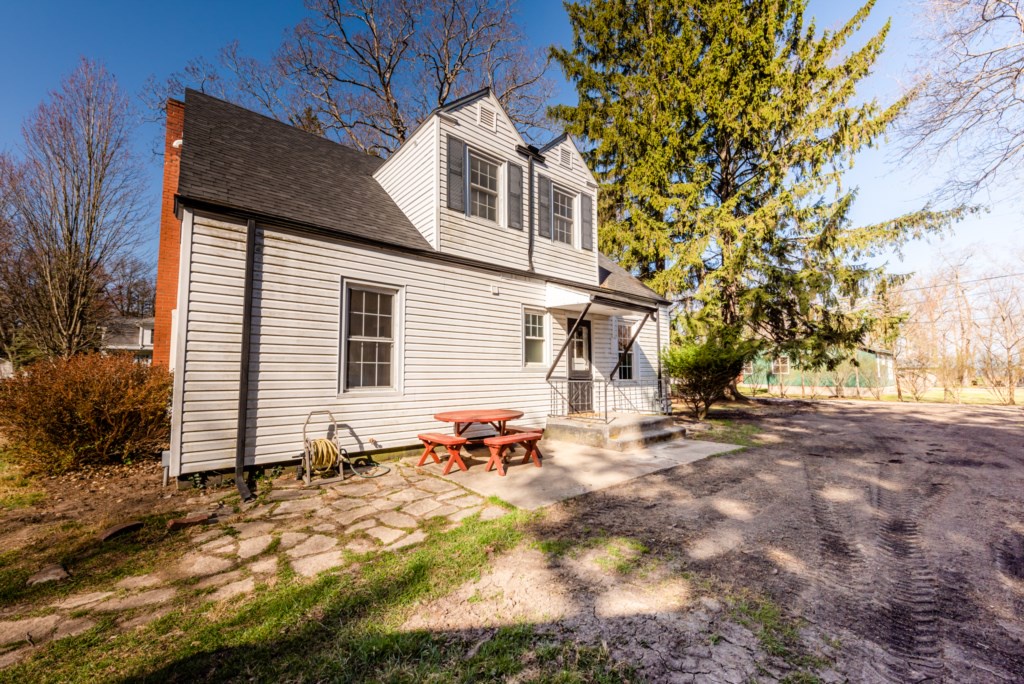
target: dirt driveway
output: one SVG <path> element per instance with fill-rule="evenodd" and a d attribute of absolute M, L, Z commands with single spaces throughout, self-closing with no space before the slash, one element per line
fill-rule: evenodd
<path fill-rule="evenodd" d="M 654 474 L 556 506 L 537 525 L 538 545 L 497 561 L 492 572 L 417 614 L 407 627 L 440 630 L 484 630 L 512 622 L 529 622 L 560 633 L 603 642 L 617 659 L 636 665 L 639 676 L 654 681 L 738 682 L 755 680 L 864 681 L 1024 682 L 1024 414 L 1018 409 L 855 402 L 782 402 L 729 412 L 734 430 L 754 435 L 755 447 Z"/>

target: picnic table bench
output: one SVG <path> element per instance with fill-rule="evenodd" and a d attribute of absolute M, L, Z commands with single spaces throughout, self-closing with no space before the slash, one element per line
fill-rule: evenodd
<path fill-rule="evenodd" d="M 531 457 L 536 467 L 542 467 L 537 442 L 544 436 L 539 432 L 513 432 L 506 434 L 489 437 L 484 439 L 484 443 L 489 449 L 491 455 L 485 469 L 488 472 L 496 466 L 500 476 L 505 476 L 504 459 L 504 450 L 519 443 L 527 449 L 522 462 L 526 463 Z"/>
<path fill-rule="evenodd" d="M 468 441 L 465 437 L 448 435 L 440 433 L 424 433 L 416 436 L 424 443 L 425 449 L 415 467 L 422 467 L 426 461 L 428 457 L 432 457 L 435 463 L 441 463 L 435 451 L 436 446 L 443 445 L 448 450 L 449 458 L 443 470 L 442 474 L 447 476 L 453 464 L 458 465 L 460 469 L 464 471 L 468 469 L 462 459 L 459 451 Z"/>

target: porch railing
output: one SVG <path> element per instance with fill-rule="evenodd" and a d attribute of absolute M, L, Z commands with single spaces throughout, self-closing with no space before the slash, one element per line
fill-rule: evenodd
<path fill-rule="evenodd" d="M 607 422 L 609 414 L 617 412 L 632 413 L 663 413 L 665 392 L 658 380 L 613 382 L 601 378 L 583 379 L 572 379 L 564 377 L 549 378 L 550 394 L 549 416 L 569 416 L 580 419 Z"/>

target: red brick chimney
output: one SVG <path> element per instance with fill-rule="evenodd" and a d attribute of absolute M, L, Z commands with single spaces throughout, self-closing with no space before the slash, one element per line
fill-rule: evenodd
<path fill-rule="evenodd" d="M 184 103 L 170 98 L 166 107 L 166 125 L 163 181 L 160 220 L 160 234 L 157 272 L 153 345 L 153 364 L 168 367 L 170 362 L 172 327 L 172 312 L 177 306 L 181 223 L 174 213 L 174 197 L 178 189 L 181 148 L 173 143 L 183 139 Z"/>

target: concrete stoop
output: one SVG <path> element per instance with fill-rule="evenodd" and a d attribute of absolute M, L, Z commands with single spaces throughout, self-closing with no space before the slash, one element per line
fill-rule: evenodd
<path fill-rule="evenodd" d="M 545 438 L 625 452 L 641 448 L 653 444 L 686 438 L 687 428 L 674 425 L 671 417 L 656 415 L 611 414 L 608 423 L 598 420 L 591 420 L 569 417 L 549 417 L 546 425 Z"/>

